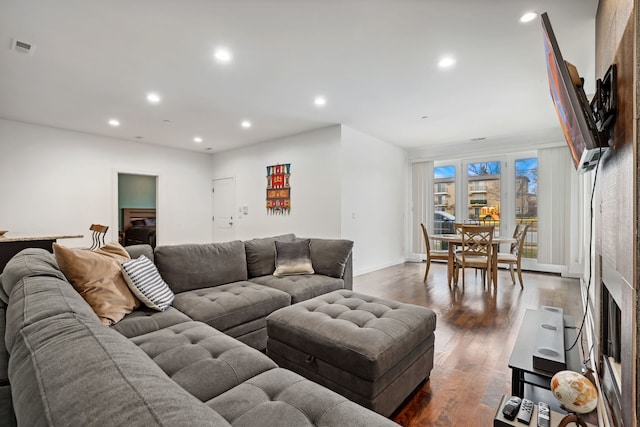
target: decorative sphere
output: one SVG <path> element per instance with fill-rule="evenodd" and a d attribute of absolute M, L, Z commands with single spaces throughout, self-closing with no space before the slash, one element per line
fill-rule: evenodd
<path fill-rule="evenodd" d="M 553 376 L 551 380 L 551 390 L 554 396 L 565 408 L 568 412 L 582 413 L 588 413 L 592 411 L 596 408 L 598 399 L 597 391 L 594 385 L 583 375 L 577 372 L 571 371 L 560 371 Z"/>

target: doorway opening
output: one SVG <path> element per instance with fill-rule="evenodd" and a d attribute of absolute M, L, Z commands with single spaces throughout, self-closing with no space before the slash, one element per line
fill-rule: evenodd
<path fill-rule="evenodd" d="M 118 230 L 118 239 L 120 244 L 127 246 L 138 244 L 148 244 L 155 248 L 157 241 L 158 218 L 157 205 L 157 176 L 140 174 L 118 172 L 117 177 L 117 188 Z"/>

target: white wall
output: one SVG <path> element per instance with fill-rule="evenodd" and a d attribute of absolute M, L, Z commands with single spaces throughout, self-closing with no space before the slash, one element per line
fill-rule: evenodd
<path fill-rule="evenodd" d="M 213 178 L 234 177 L 236 186 L 236 214 L 240 206 L 248 206 L 248 215 L 237 216 L 235 223 L 235 238 L 241 240 L 287 233 L 294 233 L 298 236 L 336 238 L 341 237 L 341 191 L 340 126 L 334 126 L 213 155 Z M 291 211 L 289 215 L 267 215 L 265 203 L 266 193 L 266 167 L 271 165 L 291 163 Z"/>
<path fill-rule="evenodd" d="M 354 243 L 354 273 L 359 274 L 403 262 L 405 258 L 405 220 L 407 159 L 403 150 L 347 127 L 338 125 L 215 155 L 213 157 L 213 178 L 234 177 L 236 182 L 236 214 L 240 206 L 248 206 L 249 215 L 236 217 L 235 239 L 246 239 L 292 232 L 299 236 L 352 239 Z M 291 162 L 291 215 L 267 215 L 265 206 L 266 186 L 266 166 Z"/>
<path fill-rule="evenodd" d="M 210 241 L 212 236 L 210 187 L 211 177 L 210 155 L 173 149 L 10 121 L 0 119 L 0 158 L 2 162 L 0 169 L 0 229 L 9 229 L 11 234 L 84 234 L 85 238 L 60 241 L 69 246 L 90 246 L 89 224 L 94 223 L 110 224 L 110 240 L 117 240 L 117 181 L 114 174 L 121 172 L 158 175 L 158 243 L 163 244 Z"/>
<path fill-rule="evenodd" d="M 404 150 L 348 127 L 342 125 L 342 237 L 354 241 L 354 274 L 360 274 L 404 262 L 405 258 L 406 222 L 408 161 Z"/>
<path fill-rule="evenodd" d="M 244 239 L 292 232 L 299 236 L 354 239 L 354 273 L 359 274 L 405 261 L 405 217 L 408 161 L 403 150 L 344 126 L 334 126 L 215 155 L 202 154 L 0 119 L 0 229 L 8 229 L 13 234 L 85 234 L 84 238 L 61 241 L 68 246 L 86 247 L 90 245 L 88 228 L 91 223 L 110 224 L 110 240 L 117 239 L 117 172 L 158 175 L 158 244 L 167 244 L 211 241 L 213 236 L 211 187 L 213 179 L 234 176 L 236 183 L 236 207 L 248 205 L 248 214 L 236 219 L 236 239 Z M 266 186 L 266 165 L 291 163 L 292 210 L 290 215 L 267 215 L 265 206 Z"/>

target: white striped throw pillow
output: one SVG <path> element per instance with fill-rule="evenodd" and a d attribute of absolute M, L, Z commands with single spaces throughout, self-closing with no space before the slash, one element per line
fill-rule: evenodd
<path fill-rule="evenodd" d="M 126 282 L 133 293 L 142 303 L 151 308 L 160 311 L 164 311 L 170 306 L 174 299 L 174 294 L 160 275 L 155 265 L 146 256 L 142 255 L 139 258 L 130 260 L 122 263 L 122 271 Z"/>

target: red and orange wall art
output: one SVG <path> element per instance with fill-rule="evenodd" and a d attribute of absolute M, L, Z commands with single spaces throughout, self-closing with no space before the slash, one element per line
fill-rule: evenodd
<path fill-rule="evenodd" d="M 267 166 L 267 173 L 266 206 L 268 214 L 277 215 L 281 215 L 290 214 L 291 207 L 290 192 L 290 164 L 280 164 L 278 165 Z"/>

